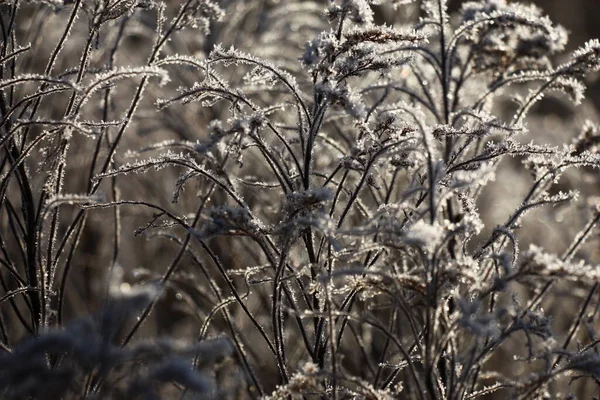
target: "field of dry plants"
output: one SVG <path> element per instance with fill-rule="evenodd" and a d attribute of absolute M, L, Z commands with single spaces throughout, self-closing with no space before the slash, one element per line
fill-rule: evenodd
<path fill-rule="evenodd" d="M 600 41 L 593 39 L 569 46 L 569 32 L 532 4 L 506 0 L 455 1 L 437 0 L 0 0 L 0 399 L 402 399 L 435 400 L 500 399 L 592 399 L 600 390 L 600 119 L 594 101 L 584 99 L 600 68 Z"/>

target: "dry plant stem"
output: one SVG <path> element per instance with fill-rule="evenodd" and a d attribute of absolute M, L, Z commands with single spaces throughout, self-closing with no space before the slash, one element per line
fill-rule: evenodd
<path fill-rule="evenodd" d="M 282 308 L 282 278 L 286 263 L 286 258 L 289 251 L 289 244 L 285 243 L 282 247 L 282 250 L 279 259 L 275 274 L 273 285 L 272 306 L 272 316 L 273 332 L 275 340 L 276 354 L 278 365 L 282 374 L 282 378 L 285 384 L 289 382 L 289 375 L 285 353 L 285 345 L 284 328 L 283 326 L 284 320 Z"/>
<path fill-rule="evenodd" d="M 64 307 L 64 301 L 69 273 L 72 261 L 87 218 L 85 214 L 81 216 L 78 214 L 73 222 L 71 223 L 57 249 L 53 269 L 58 268 L 59 257 L 72 235 L 73 230 L 75 230 L 74 239 L 69 250 L 67 259 L 64 264 L 62 277 L 58 291 L 58 303 L 57 307 L 58 313 L 58 324 L 62 326 Z M 103 143 L 106 137 L 107 143 L 109 137 L 108 128 L 103 127 L 98 137 L 90 165 L 88 177 L 87 193 L 93 194 L 93 179 Z M 114 208 L 115 225 L 114 234 L 115 236 L 113 254 L 113 262 L 111 267 L 108 272 L 108 276 L 112 276 L 112 267 L 116 262 L 119 244 L 120 216 L 118 208 Z M 115 43 L 111 49 L 108 65 L 109 68 L 113 68 L 118 47 L 121 42 L 126 25 L 129 18 L 124 18 L 119 27 L 119 31 Z M 102 110 L 104 122 L 109 119 L 109 114 L 111 88 L 110 87 L 105 90 Z M 112 178 L 112 189 L 113 201 L 118 201 L 116 185 L 116 179 Z M 113 159 L 113 169 L 115 164 Z"/>
<path fill-rule="evenodd" d="M 39 320 L 36 324 L 36 330 L 45 326 L 46 316 L 46 294 L 48 282 L 46 280 L 49 271 L 45 270 L 38 259 L 37 264 L 40 268 L 39 272 L 31 263 L 28 268 L 34 268 L 30 273 L 31 276 L 36 275 L 34 286 L 38 286 L 38 275 L 40 280 L 40 284 L 42 289 L 39 295 L 32 299 L 35 308 L 37 306 L 36 314 Z M 56 46 L 45 69 L 45 75 L 49 75 L 52 71 L 59 54 L 63 47 L 70 33 L 80 8 L 81 0 L 76 0 L 73 10 L 69 18 L 64 32 Z M 31 119 L 35 115 L 43 99 L 39 96 L 35 101 L 31 114 Z M 42 192 L 38 206 L 38 212 L 42 210 L 42 205 L 48 196 L 47 192 Z M 51 230 L 49 241 L 48 252 L 52 252 L 54 229 Z M 31 249 L 40 257 L 41 249 L 36 252 L 35 247 Z M 35 204 L 32 197 L 31 207 Z M 60 187 L 60 178 L 59 181 L 56 187 Z M 57 221 L 53 220 L 53 228 Z M 26 131 L 24 137 L 28 136 Z M 42 242 L 37 242 L 41 246 Z M 49 260 L 53 259 L 50 255 Z M 16 7 L 14 12 L 16 15 Z M 62 174 L 59 171 L 59 176 Z"/>
<path fill-rule="evenodd" d="M 105 173 L 113 162 L 114 154 L 120 141 L 134 114 L 141 99 L 143 91 L 147 82 L 147 77 L 144 76 L 139 84 L 126 116 L 116 136 L 109 147 L 109 152 L 104 163 L 100 169 L 100 173 Z M 171 26 L 157 42 L 149 59 L 148 65 L 152 64 L 169 37 L 174 31 L 175 26 L 178 24 L 192 0 L 187 0 L 185 4 L 181 7 L 179 14 Z M 84 222 L 85 210 L 80 210 L 68 230 L 69 234 L 64 237 L 61 245 L 61 249 L 74 231 L 80 232 L 83 228 Z M 67 267 L 63 273 L 63 277 L 61 282 L 61 297 L 64 290 L 70 269 Z M 98 190 L 100 186 L 100 180 L 93 183 L 88 192 L 91 195 L 95 194 Z M 113 54 L 111 58 L 113 58 L 118 44 L 118 40 L 113 50 Z M 70 252 L 74 252 L 74 245 Z M 96 157 L 94 157 L 94 166 L 96 161 Z M 75 229 L 76 225 L 80 227 Z M 73 243 L 77 243 L 76 239 Z"/>
<path fill-rule="evenodd" d="M 26 241 L 25 246 L 27 250 L 25 261 L 28 286 L 38 287 L 38 277 L 35 265 L 35 216 L 33 195 L 27 174 L 23 165 L 15 166 L 16 161 L 19 157 L 18 147 L 15 141 L 11 140 L 7 159 L 11 166 L 18 171 L 17 176 L 17 181 L 19 185 L 25 205 L 23 209 L 25 224 L 27 231 L 25 235 Z M 32 321 L 31 326 L 27 323 L 11 297 L 11 305 L 22 324 L 27 330 L 31 332 L 36 330 L 37 319 L 40 314 L 40 296 L 39 292 L 31 292 L 28 306 L 32 306 L 32 311 L 31 315 Z M 2 29 L 4 37 L 2 49 L 2 53 L 4 56 L 7 52 L 9 40 L 7 36 L 12 31 L 18 5 L 18 1 L 11 7 L 10 20 L 7 30 Z M 3 93 L 0 103 L 2 114 L 6 120 L 9 114 L 8 110 L 12 101 L 12 95 L 7 104 Z M 8 177 L 1 182 L 0 199 L 5 199 L 5 192 L 8 185 Z M 1 71 L 3 79 L 5 71 L 3 63 Z M 2 283 L 5 289 L 7 289 L 2 276 Z M 4 131 L 4 135 L 11 137 L 8 133 Z M 11 128 L 9 125 L 7 130 L 10 132 Z M 14 69 L 11 74 L 14 76 Z M 9 172 L 6 176 L 10 176 Z M 6 121 L 3 121 L 3 126 Z"/>
<path fill-rule="evenodd" d="M 53 252 L 55 244 L 55 238 L 58 234 L 59 216 L 59 207 L 53 209 L 52 220 L 48 240 L 46 259 L 46 267 L 47 275 L 46 282 L 47 290 L 49 293 L 54 285 L 55 266 L 53 262 L 54 256 Z M 94 26 L 92 27 L 85 45 L 82 55 L 75 83 L 80 83 L 86 71 L 93 41 L 97 33 Z M 59 158 L 60 162 L 55 184 L 55 196 L 59 195 L 64 179 L 66 165 L 64 161 L 69 147 L 67 139 L 62 139 Z M 68 120 L 73 117 L 71 114 L 75 103 L 76 95 L 74 91 L 70 98 L 63 118 Z M 42 309 L 46 310 L 49 306 L 47 298 L 42 297 L 43 302 Z M 46 312 L 44 311 L 42 315 L 42 326 L 46 327 L 48 323 L 46 320 Z M 76 6 L 74 12 L 78 11 L 78 6 Z M 57 259 L 60 252 L 56 256 Z"/>
<path fill-rule="evenodd" d="M 592 230 L 600 220 L 600 213 L 596 213 L 595 217 L 590 221 L 576 237 L 573 242 L 566 251 L 562 257 L 561 256 L 562 261 L 566 261 L 570 260 L 577 250 L 583 243 L 592 231 Z M 544 297 L 549 291 L 552 287 L 556 281 L 552 279 L 544 285 L 544 286 L 531 302 L 529 304 L 526 310 L 531 310 L 538 306 L 542 301 Z"/>

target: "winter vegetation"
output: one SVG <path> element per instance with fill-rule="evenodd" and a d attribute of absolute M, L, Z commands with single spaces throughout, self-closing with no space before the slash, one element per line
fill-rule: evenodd
<path fill-rule="evenodd" d="M 451 12 L 446 0 L 171 0 L 5 0 L 0 2 L 0 393 L 1 399 L 520 399 L 589 399 L 600 392 L 600 304 L 599 199 L 600 126 L 584 97 L 586 83 L 600 68 L 600 42 L 592 39 L 574 51 L 567 50 L 568 33 L 534 5 L 503 0 L 467 1 Z M 558 111 L 539 112 L 548 97 L 577 117 L 552 118 Z"/>

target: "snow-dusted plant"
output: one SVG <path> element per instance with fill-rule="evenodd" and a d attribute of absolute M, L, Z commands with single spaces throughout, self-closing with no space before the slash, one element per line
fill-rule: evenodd
<path fill-rule="evenodd" d="M 551 93 L 577 105 L 583 101 L 586 75 L 600 70 L 600 42 L 593 39 L 563 60 L 568 34 L 534 6 L 500 0 L 469 1 L 452 14 L 446 1 L 375 0 L 287 1 L 186 0 L 180 1 L 74 0 L 29 2 L 13 1 L 0 3 L 3 38 L 0 87 L 0 203 L 1 327 L 0 394 L 39 396 L 45 389 L 32 370 L 62 378 L 61 385 L 50 388 L 63 396 L 202 396 L 219 398 L 434 399 L 512 398 L 521 399 L 583 397 L 598 390 L 598 258 L 584 244 L 594 233 L 600 214 L 593 192 L 564 184 L 567 174 L 589 178 L 600 163 L 598 128 L 588 121 L 577 137 L 552 146 L 527 126 L 534 106 Z M 93 287 L 88 262 L 114 270 L 117 263 L 128 265 L 126 278 L 162 288 L 134 306 L 119 303 L 139 296 L 126 282 L 107 291 Z M 538 225 L 562 238 L 554 249 L 539 244 L 522 227 L 542 210 L 565 211 L 572 204 L 580 216 Z M 486 194 L 510 161 L 527 190 L 494 191 L 496 205 L 482 204 Z M 76 284 L 88 286 L 101 317 L 65 321 L 78 315 Z M 383 24 L 379 12 L 419 7 L 420 19 Z M 199 342 L 196 346 L 176 347 L 173 341 L 139 342 L 134 338 L 158 333 Z M 501 223 L 491 223 L 487 210 L 518 201 Z M 161 358 L 139 358 L 141 345 L 161 350 Z M 126 226 L 150 240 L 143 244 L 123 234 Z M 5 366 L 15 361 L 22 373 L 17 380 Z M 47 59 L 35 54 L 54 40 Z M 12 343 L 26 334 L 35 337 L 20 345 Z M 30 34 L 38 24 L 48 37 Z M 225 370 L 243 379 L 226 379 Z"/>

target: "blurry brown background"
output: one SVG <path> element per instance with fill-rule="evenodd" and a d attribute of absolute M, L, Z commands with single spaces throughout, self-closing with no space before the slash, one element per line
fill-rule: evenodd
<path fill-rule="evenodd" d="M 553 21 L 561 24 L 570 31 L 571 36 L 570 47 L 577 47 L 583 44 L 587 39 L 600 37 L 600 2 L 597 0 L 537 0 L 533 2 L 541 7 Z"/>

